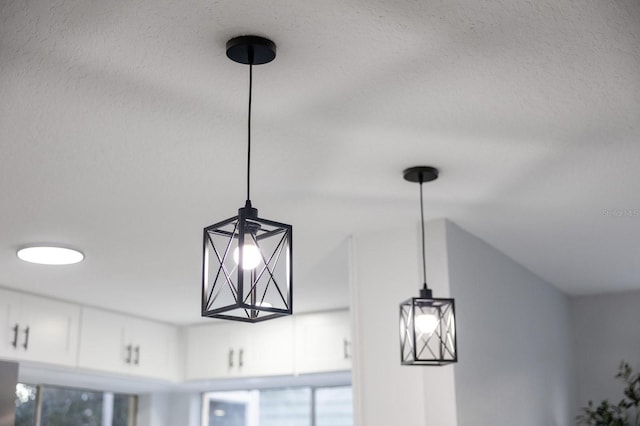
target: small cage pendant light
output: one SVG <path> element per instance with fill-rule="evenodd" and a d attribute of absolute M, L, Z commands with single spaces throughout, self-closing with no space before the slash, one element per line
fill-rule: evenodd
<path fill-rule="evenodd" d="M 202 316 L 247 322 L 257 322 L 292 314 L 292 226 L 258 217 L 258 210 L 251 205 L 250 196 L 251 119 L 252 84 L 253 66 L 270 62 L 276 57 L 276 46 L 271 40 L 255 36 L 242 36 L 231 39 L 227 44 L 227 56 L 235 62 L 249 66 L 248 139 L 247 162 L 247 194 L 245 206 L 238 209 L 238 215 L 204 228 L 203 243 L 203 271 L 201 309 Z"/>
<path fill-rule="evenodd" d="M 454 299 L 440 298 L 434 298 L 426 280 L 426 267 L 424 217 L 422 183 L 438 179 L 438 170 L 432 167 L 420 166 L 404 170 L 404 180 L 420 183 L 420 191 L 423 285 L 419 296 L 407 300 L 400 304 L 400 341 L 401 361 L 402 365 L 443 365 L 457 362 L 457 347 L 455 323 L 455 304 Z"/>

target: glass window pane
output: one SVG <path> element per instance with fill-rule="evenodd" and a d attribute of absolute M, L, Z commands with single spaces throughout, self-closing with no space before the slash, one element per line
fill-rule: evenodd
<path fill-rule="evenodd" d="M 352 390 L 351 386 L 341 386 L 339 387 L 317 388 L 308 387 L 268 389 L 248 391 L 218 392 L 210 392 L 203 395 L 204 414 L 204 425 L 211 426 L 312 426 L 353 426 Z"/>
<path fill-rule="evenodd" d="M 131 426 L 135 424 L 136 408 L 136 397 L 131 395 L 67 388 L 44 386 L 37 387 L 20 383 L 16 385 L 15 414 L 15 426 Z M 35 418 L 38 392 L 40 392 L 41 406 L 41 425 L 36 425 Z"/>
<path fill-rule="evenodd" d="M 311 426 L 311 388 L 294 388 L 289 389 L 266 390 L 260 391 L 260 407 L 259 412 L 260 422 L 260 426 Z"/>
<path fill-rule="evenodd" d="M 339 387 L 317 388 L 315 396 L 316 410 L 315 408 L 316 426 L 353 426 L 352 388 L 349 385 L 344 387 Z"/>
<path fill-rule="evenodd" d="M 16 401 L 15 422 L 15 426 L 35 426 L 36 399 L 37 389 L 35 386 L 26 385 L 19 382 L 16 387 Z"/>
<path fill-rule="evenodd" d="M 120 394 L 115 394 L 113 400 L 113 413 L 112 426 L 129 426 L 134 424 L 133 419 L 135 416 L 136 400 L 135 396 Z"/>
<path fill-rule="evenodd" d="M 215 400 L 211 400 L 209 403 L 209 417 L 208 426 L 246 426 L 246 403 Z"/>
<path fill-rule="evenodd" d="M 102 392 L 62 388 L 48 387 L 41 388 L 42 410 L 42 419 L 41 426 L 101 426 L 102 420 L 103 397 Z"/>

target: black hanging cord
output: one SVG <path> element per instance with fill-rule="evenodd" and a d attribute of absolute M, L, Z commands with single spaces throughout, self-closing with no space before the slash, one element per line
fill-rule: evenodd
<path fill-rule="evenodd" d="M 422 252 L 423 274 L 424 279 L 423 284 L 425 290 L 429 289 L 428 288 L 426 278 L 426 263 L 425 240 L 425 232 L 424 221 L 423 198 L 423 177 L 421 173 L 419 177 L 420 191 L 420 204 L 421 220 L 422 242 Z"/>
<path fill-rule="evenodd" d="M 251 118 L 252 96 L 252 80 L 253 54 L 253 49 L 250 49 L 249 54 L 249 90 L 248 113 L 248 139 L 247 162 L 247 201 L 250 201 L 250 171 L 251 149 Z"/>

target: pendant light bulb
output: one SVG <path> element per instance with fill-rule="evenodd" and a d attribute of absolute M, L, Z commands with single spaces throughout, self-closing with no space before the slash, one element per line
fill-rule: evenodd
<path fill-rule="evenodd" d="M 252 270 L 256 268 L 259 264 L 262 258 L 260 250 L 255 244 L 252 235 L 248 234 L 245 237 L 243 247 L 242 245 L 243 262 L 241 266 L 242 270 Z M 233 254 L 233 258 L 236 264 L 240 264 L 240 247 L 236 247 Z"/>
<path fill-rule="evenodd" d="M 434 332 L 438 325 L 438 318 L 434 315 L 429 313 L 427 314 L 421 314 L 415 317 L 415 326 L 418 331 L 423 334 L 430 335 Z"/>

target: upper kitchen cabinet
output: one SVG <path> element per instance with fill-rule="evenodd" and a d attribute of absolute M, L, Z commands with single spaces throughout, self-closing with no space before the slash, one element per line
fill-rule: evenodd
<path fill-rule="evenodd" d="M 80 346 L 78 358 L 78 366 L 82 368 L 168 380 L 175 380 L 179 379 L 178 366 L 178 332 L 177 327 L 97 309 L 84 307 L 82 311 L 82 327 L 80 335 Z"/>
<path fill-rule="evenodd" d="M 287 375 L 293 374 L 293 331 L 292 320 L 289 316 L 254 324 L 236 322 L 225 322 L 217 321 L 207 325 L 191 326 L 187 330 L 186 379 L 206 379 Z"/>
<path fill-rule="evenodd" d="M 350 316 L 348 310 L 299 315 L 294 318 L 295 352 L 296 365 L 295 370 L 297 374 L 313 373 L 350 370 L 351 366 L 351 349 Z"/>
<path fill-rule="evenodd" d="M 6 358 L 69 366 L 75 366 L 76 362 L 80 315 L 80 307 L 73 304 L 15 292 L 8 290 L 0 289 L 0 322 L 2 341 L 0 345 L 0 356 Z"/>

